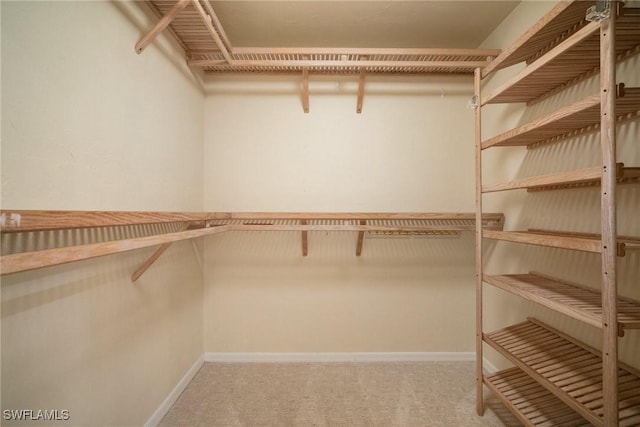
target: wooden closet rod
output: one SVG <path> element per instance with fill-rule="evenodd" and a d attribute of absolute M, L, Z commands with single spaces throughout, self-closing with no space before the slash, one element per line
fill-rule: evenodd
<path fill-rule="evenodd" d="M 6 255 L 0 257 L 0 270 L 2 275 L 35 269 L 113 254 L 153 246 L 215 234 L 231 230 L 231 226 L 219 226 L 157 235 L 75 246 Z"/>

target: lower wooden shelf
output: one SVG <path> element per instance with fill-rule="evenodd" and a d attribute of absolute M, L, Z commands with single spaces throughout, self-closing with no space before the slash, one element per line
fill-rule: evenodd
<path fill-rule="evenodd" d="M 603 426 L 603 410 L 602 359 L 598 352 L 570 338 L 534 319 L 530 320 L 484 335 L 484 340 L 495 349 L 592 424 L 598 426 Z M 640 426 L 640 373 L 630 367 L 619 363 L 618 378 L 619 426 Z"/>
<path fill-rule="evenodd" d="M 601 294 L 597 290 L 532 273 L 530 274 L 498 275 L 484 275 L 482 280 L 492 285 L 589 324 L 596 327 L 602 327 L 602 305 Z M 619 326 L 621 330 L 628 329 L 640 329 L 640 302 L 620 297 L 617 303 Z"/>
<path fill-rule="evenodd" d="M 554 426 L 572 427 L 591 426 L 591 424 L 556 397 L 519 368 L 510 368 L 484 377 L 484 382 L 491 391 L 495 393 L 517 418 L 527 426 L 543 427 Z"/>

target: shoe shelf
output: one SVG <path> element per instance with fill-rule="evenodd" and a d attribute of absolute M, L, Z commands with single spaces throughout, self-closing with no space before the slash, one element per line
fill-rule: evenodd
<path fill-rule="evenodd" d="M 534 319 L 530 320 L 486 334 L 484 338 L 487 343 L 568 406 L 595 426 L 604 426 L 602 415 L 606 397 L 603 392 L 602 380 L 603 360 L 598 351 Z M 618 362 L 618 414 L 620 426 L 640 425 L 640 373 L 631 367 Z"/>

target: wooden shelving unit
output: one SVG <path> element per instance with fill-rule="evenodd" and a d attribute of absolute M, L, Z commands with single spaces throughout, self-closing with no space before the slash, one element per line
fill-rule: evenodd
<path fill-rule="evenodd" d="M 627 87 L 616 79 L 617 62 L 640 52 L 640 14 L 638 9 L 625 7 L 621 2 L 603 2 L 561 1 L 544 17 L 486 67 L 475 72 L 476 128 L 476 216 L 481 218 L 483 194 L 520 189 L 538 191 L 599 186 L 601 190 L 601 234 L 529 229 L 525 231 L 486 230 L 478 222 L 476 233 L 477 316 L 477 411 L 480 415 L 484 412 L 483 389 L 485 385 L 498 396 L 526 426 L 558 426 L 581 425 L 614 426 L 640 425 L 640 376 L 638 371 L 619 362 L 617 340 L 627 329 L 640 329 L 640 302 L 618 296 L 616 266 L 618 258 L 640 247 L 640 238 L 616 234 L 616 188 L 619 184 L 639 182 L 640 168 L 627 166 L 616 161 L 616 125 L 626 119 L 637 119 L 640 115 L 640 87 Z M 557 144 L 582 133 L 599 131 L 602 156 L 600 164 L 582 169 L 514 179 L 504 183 L 482 184 L 482 156 L 485 149 L 512 146 L 532 148 L 553 142 Z M 535 273 L 519 274 L 485 274 L 483 270 L 483 239 L 488 239 L 593 253 L 600 255 L 602 268 L 600 289 L 596 289 Z M 483 288 L 486 284 L 493 286 L 595 327 L 601 331 L 602 352 L 598 351 L 534 319 L 492 332 L 483 329 Z M 491 103 L 535 103 L 599 72 L 599 92 L 494 137 L 482 139 L 482 108 Z M 525 62 L 524 68 L 492 92 L 482 96 L 482 80 L 496 70 Z M 490 375 L 483 371 L 483 350 L 488 344 L 516 366 Z"/>

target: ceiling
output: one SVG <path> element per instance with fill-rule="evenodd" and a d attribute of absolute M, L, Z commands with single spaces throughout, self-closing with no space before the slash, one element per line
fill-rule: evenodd
<path fill-rule="evenodd" d="M 211 1 L 211 3 L 233 46 L 286 47 L 366 47 L 389 48 L 476 48 L 515 7 L 519 1 L 331 1 L 306 0 L 296 1 L 226 1 Z"/>

